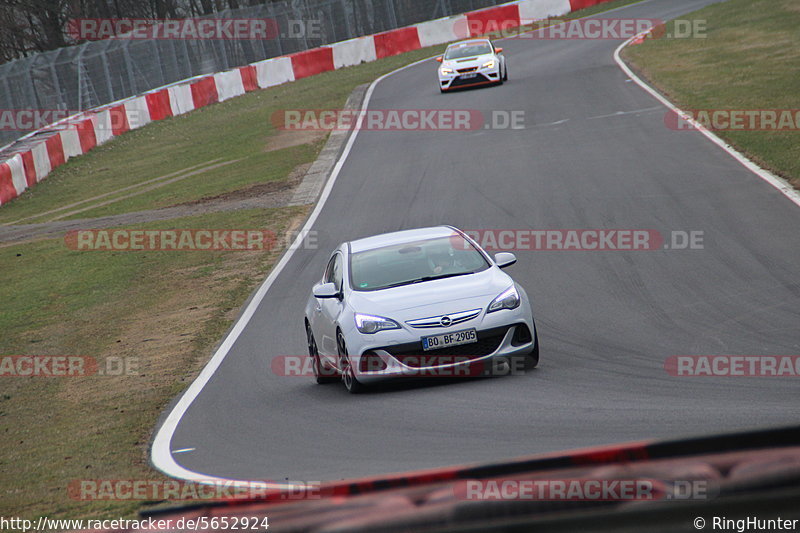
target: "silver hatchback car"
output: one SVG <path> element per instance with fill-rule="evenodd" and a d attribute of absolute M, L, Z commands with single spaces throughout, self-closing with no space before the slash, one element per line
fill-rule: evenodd
<path fill-rule="evenodd" d="M 470 376 L 475 368 L 508 361 L 511 356 L 528 355 L 527 366 L 536 366 L 539 356 L 538 336 L 528 297 L 523 288 L 501 269 L 517 262 L 513 253 L 498 253 L 492 258 L 464 233 L 450 225 L 393 232 L 343 243 L 332 253 L 322 278 L 313 288 L 305 309 L 305 327 L 309 354 L 312 359 L 315 377 L 318 383 L 342 380 L 349 392 L 360 392 L 366 385 L 393 378 L 420 376 Z"/>

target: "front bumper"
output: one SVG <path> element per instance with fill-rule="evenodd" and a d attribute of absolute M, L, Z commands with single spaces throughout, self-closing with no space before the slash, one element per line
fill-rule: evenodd
<path fill-rule="evenodd" d="M 351 357 L 358 380 L 366 384 L 402 377 L 463 377 L 501 374 L 509 372 L 507 363 L 513 356 L 529 354 L 533 351 L 535 340 L 535 326 L 529 307 L 523 305 L 514 310 L 502 310 L 494 313 L 484 314 L 468 322 L 446 328 L 414 329 L 405 327 L 399 330 L 391 330 L 370 336 L 354 333 L 362 343 L 350 341 Z M 434 350 L 424 351 L 420 337 L 462 330 L 476 328 L 478 342 Z"/>
<path fill-rule="evenodd" d="M 486 69 L 480 68 L 472 72 L 468 72 L 460 73 L 457 71 L 452 74 L 442 74 L 440 69 L 438 75 L 440 88 L 445 91 L 453 89 L 484 85 L 498 83 L 501 79 L 500 65 L 490 69 Z"/>

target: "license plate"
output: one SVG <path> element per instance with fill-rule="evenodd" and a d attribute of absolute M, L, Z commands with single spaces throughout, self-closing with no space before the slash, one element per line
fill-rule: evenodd
<path fill-rule="evenodd" d="M 477 342 L 477 338 L 476 329 L 470 329 L 432 336 L 422 337 L 422 342 L 423 350 L 431 350 L 444 348 L 454 346 L 473 343 Z"/>
<path fill-rule="evenodd" d="M 476 77 L 478 75 L 475 73 L 470 73 L 468 74 L 464 74 L 460 75 L 460 78 L 463 79 L 471 79 Z"/>

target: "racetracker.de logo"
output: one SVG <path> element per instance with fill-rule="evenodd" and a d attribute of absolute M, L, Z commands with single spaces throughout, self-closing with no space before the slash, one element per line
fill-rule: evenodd
<path fill-rule="evenodd" d="M 665 112 L 664 123 L 669 129 L 677 131 L 691 131 L 702 128 L 712 131 L 800 131 L 800 109 L 698 109 L 696 110 L 685 110 L 680 113 L 672 110 Z"/>
<path fill-rule="evenodd" d="M 134 375 L 138 373 L 139 359 L 135 357 L 110 356 L 100 360 L 90 356 L 80 356 L 22 355 L 0 356 L 0 377 L 34 377 L 57 378 L 63 377 L 108 376 Z"/>
<path fill-rule="evenodd" d="M 135 40 L 253 40 L 274 39 L 280 34 L 275 19 L 265 18 L 189 18 L 167 19 L 123 18 L 74 18 L 67 21 L 67 33 L 72 39 L 93 41 L 113 38 Z"/>
<path fill-rule="evenodd" d="M 492 480 L 469 480 L 457 483 L 454 489 L 457 497 L 464 500 L 525 500 L 548 501 L 650 501 L 662 498 L 663 492 L 653 480 L 637 479 L 610 480 L 606 479 L 494 479 Z"/>
<path fill-rule="evenodd" d="M 91 127 L 95 132 L 104 131 L 112 132 L 121 128 L 125 128 L 130 124 L 142 123 L 144 111 L 130 108 L 123 113 L 110 113 L 102 114 L 103 110 L 84 112 L 62 109 L 0 109 L 0 130 L 9 131 L 34 131 L 46 127 L 52 131 L 61 131 L 79 128 L 81 123 L 91 122 Z M 71 120 L 64 120 L 71 117 Z"/>
<path fill-rule="evenodd" d="M 707 480 L 666 480 L 644 479 L 588 479 L 584 478 L 568 479 L 520 479 L 502 478 L 500 479 L 458 481 L 453 487 L 455 498 L 465 500 L 494 500 L 561 501 L 603 501 L 607 502 L 630 501 L 679 500 L 705 500 L 717 494 L 719 490 L 714 486 L 710 486 Z"/>
<path fill-rule="evenodd" d="M 531 229 L 468 229 L 463 232 L 484 249 L 491 252 L 500 251 L 635 251 L 704 249 L 704 231 L 674 231 L 664 234 L 656 230 L 640 229 L 549 229 L 545 230 Z M 457 233 L 452 239 L 453 247 L 463 249 L 467 246 Z"/>
<path fill-rule="evenodd" d="M 232 481 L 212 479 L 194 482 L 177 480 L 131 479 L 80 479 L 71 481 L 67 488 L 68 494 L 71 499 L 82 501 L 124 501 L 128 500 L 147 501 L 173 500 L 228 501 L 264 499 L 270 496 L 274 499 L 317 499 L 321 497 L 319 481 L 295 482 L 280 484 L 270 480 L 260 481 Z"/>
<path fill-rule="evenodd" d="M 525 374 L 525 361 L 520 358 L 480 358 L 467 355 L 422 354 L 393 355 L 390 361 L 396 377 L 427 378 L 448 378 L 495 377 Z M 314 361 L 309 355 L 278 355 L 271 360 L 271 371 L 277 376 L 309 378 L 315 378 Z M 366 353 L 359 358 L 359 372 L 381 372 L 390 368 L 385 359 L 376 354 Z M 337 378 L 341 375 L 336 369 L 323 365 L 316 370 L 323 377 Z"/>
<path fill-rule="evenodd" d="M 664 368 L 669 375 L 677 377 L 800 377 L 800 355 L 782 355 L 776 356 L 762 355 L 675 355 L 667 358 L 664 364 Z"/>
<path fill-rule="evenodd" d="M 271 230 L 239 229 L 180 229 L 162 230 L 100 229 L 98 230 L 74 230 L 67 233 L 64 238 L 67 248 L 78 251 L 238 251 L 271 250 L 275 248 L 278 242 L 276 234 Z"/>
<path fill-rule="evenodd" d="M 381 109 L 359 110 L 337 109 L 295 109 L 275 111 L 272 115 L 272 123 L 277 129 L 284 130 L 311 131 L 361 130 L 380 131 L 468 131 L 486 128 L 488 124 L 500 124 L 509 129 L 518 129 L 520 118 L 515 118 L 515 124 L 498 120 L 486 123 L 483 113 L 474 109 Z"/>

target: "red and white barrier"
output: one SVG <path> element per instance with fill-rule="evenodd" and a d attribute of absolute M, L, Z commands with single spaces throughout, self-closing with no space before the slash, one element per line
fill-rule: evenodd
<path fill-rule="evenodd" d="M 32 148 L 31 153 L 32 151 L 35 172 L 36 182 L 40 181 L 46 177 L 52 169 L 50 165 L 50 159 L 47 150 L 46 143 L 39 143 Z"/>
<path fill-rule="evenodd" d="M 345 41 L 280 57 L 265 60 L 227 71 L 187 80 L 84 113 L 37 132 L 40 142 L 25 142 L 25 149 L 11 154 L 0 163 L 0 205 L 7 203 L 71 158 L 84 153 L 124 132 L 144 126 L 153 121 L 175 116 L 261 88 L 266 88 L 322 73 L 426 47 L 463 39 L 488 32 L 507 29 L 552 16 L 560 16 L 575 10 L 595 5 L 610 0 L 520 0 L 459 15 L 423 22 L 415 25 Z"/>
<path fill-rule="evenodd" d="M 425 47 L 436 45 L 467 38 L 470 36 L 467 25 L 467 15 L 459 15 L 425 22 L 416 25 L 420 46 Z"/>
<path fill-rule="evenodd" d="M 58 136 L 60 137 L 65 160 L 82 154 L 79 137 L 76 128 L 69 128 L 59 132 Z"/>
<path fill-rule="evenodd" d="M 548 18 L 561 16 L 572 11 L 570 0 L 524 0 L 519 3 L 519 13 L 520 21 L 522 25 L 530 24 L 531 22 Z"/>
<path fill-rule="evenodd" d="M 191 84 L 178 84 L 168 88 L 171 109 L 173 116 L 179 115 L 191 111 L 195 109 L 191 88 Z"/>
<path fill-rule="evenodd" d="M 348 40 L 332 44 L 333 58 L 334 69 L 357 65 L 363 62 L 368 62 L 375 61 L 377 58 L 375 47 L 375 42 L 372 36 L 367 36 Z"/>
<path fill-rule="evenodd" d="M 152 119 L 151 119 L 146 100 L 144 96 L 137 96 L 125 102 L 124 106 L 128 122 L 130 129 L 136 129 L 150 123 Z"/>
<path fill-rule="evenodd" d="M 254 64 L 256 69 L 258 86 L 261 88 L 266 88 L 284 83 L 291 82 L 295 80 L 291 59 L 284 56 L 260 61 Z"/>
<path fill-rule="evenodd" d="M 220 102 L 241 95 L 245 93 L 244 85 L 241 73 L 239 69 L 218 73 L 214 75 L 214 81 L 216 85 L 218 97 Z"/>

